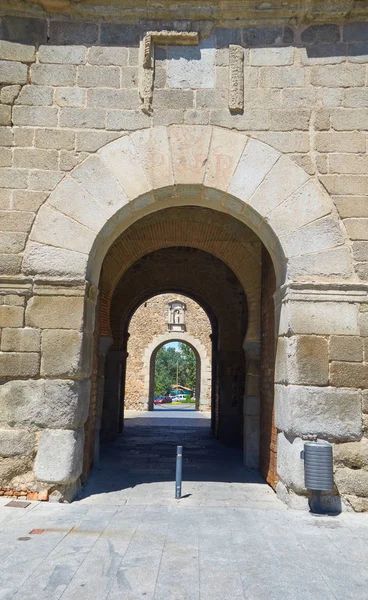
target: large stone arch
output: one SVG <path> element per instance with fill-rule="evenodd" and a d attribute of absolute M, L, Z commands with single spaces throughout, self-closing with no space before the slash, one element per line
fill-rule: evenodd
<path fill-rule="evenodd" d="M 253 230 L 266 247 L 272 259 L 277 279 L 276 304 L 276 333 L 278 337 L 275 382 L 275 420 L 278 431 L 278 467 L 280 495 L 291 492 L 305 495 L 300 452 L 305 437 L 318 436 L 336 442 L 356 441 L 362 438 L 362 390 L 365 380 L 363 370 L 346 371 L 344 364 L 330 353 L 332 337 L 366 336 L 366 320 L 360 306 L 367 302 L 367 294 L 353 273 L 349 240 L 331 199 L 321 184 L 292 161 L 270 146 L 245 134 L 209 126 L 171 126 L 153 128 L 124 135 L 85 160 L 60 182 L 39 211 L 26 244 L 23 261 L 24 285 L 30 288 L 25 315 L 26 326 L 60 331 L 42 334 L 41 366 L 34 376 L 52 380 L 61 389 L 67 377 L 71 382 L 68 420 L 63 413 L 58 421 L 43 423 L 35 466 L 36 480 L 61 485 L 75 484 L 81 472 L 81 452 L 87 392 L 92 370 L 94 316 L 101 266 L 108 250 L 121 233 L 142 217 L 172 206 L 200 206 L 230 214 Z M 31 388 L 37 388 L 38 398 L 46 398 L 49 391 L 39 379 L 20 383 L 18 393 L 25 397 Z M 50 358 L 60 347 L 65 349 L 65 362 L 55 365 Z M 56 442 L 60 451 L 53 466 L 50 462 L 50 450 Z M 249 418 L 254 407 L 250 391 Z"/>
<path fill-rule="evenodd" d="M 270 146 L 245 134 L 208 126 L 175 126 L 161 126 L 128 134 L 108 144 L 84 161 L 59 183 L 40 210 L 31 231 L 24 254 L 23 268 L 24 274 L 79 278 L 97 284 L 103 258 L 112 243 L 124 229 L 142 216 L 167 206 L 178 205 L 208 206 L 234 215 L 255 231 L 268 250 L 273 260 L 279 286 L 286 281 L 304 281 L 348 278 L 352 273 L 351 256 L 345 233 L 331 199 L 317 179 L 309 175 L 289 158 Z"/>
<path fill-rule="evenodd" d="M 143 369 L 145 381 L 145 395 L 148 400 L 150 410 L 153 401 L 154 381 L 153 372 L 155 360 L 157 353 L 166 343 L 176 341 L 185 343 L 190 346 L 196 355 L 197 363 L 197 376 L 196 399 L 199 403 L 197 407 L 200 410 L 209 410 L 210 399 L 209 395 L 209 391 L 211 376 L 211 361 L 203 344 L 196 338 L 187 332 L 176 332 L 174 337 L 170 337 L 166 334 L 162 334 L 155 337 L 145 350 L 143 358 Z"/>

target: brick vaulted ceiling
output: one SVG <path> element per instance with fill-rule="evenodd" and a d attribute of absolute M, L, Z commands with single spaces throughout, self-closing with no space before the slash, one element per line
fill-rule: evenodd
<path fill-rule="evenodd" d="M 224 263 L 234 274 L 240 283 L 245 293 L 249 309 L 255 313 L 259 298 L 260 286 L 261 243 L 257 237 L 249 228 L 229 215 L 205 208 L 191 207 L 179 207 L 158 211 L 142 219 L 127 229 L 113 244 L 106 255 L 102 269 L 100 285 L 101 297 L 101 335 L 111 334 L 110 321 L 110 308 L 113 294 L 122 278 L 129 268 L 146 255 L 164 248 L 193 248 L 212 255 Z M 152 294 L 157 290 L 151 289 Z"/>

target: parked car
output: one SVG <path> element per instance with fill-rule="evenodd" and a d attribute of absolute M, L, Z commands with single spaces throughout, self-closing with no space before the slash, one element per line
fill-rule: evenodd
<path fill-rule="evenodd" d="M 172 401 L 172 400 L 171 396 L 167 396 L 168 395 L 164 396 L 159 396 L 154 399 L 154 404 L 158 404 L 171 403 Z"/>
<path fill-rule="evenodd" d="M 174 396 L 174 401 L 176 401 L 180 402 L 184 400 L 190 400 L 190 396 L 186 394 L 179 394 Z"/>

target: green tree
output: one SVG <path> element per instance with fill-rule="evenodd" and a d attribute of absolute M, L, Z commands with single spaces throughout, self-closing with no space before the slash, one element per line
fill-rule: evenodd
<path fill-rule="evenodd" d="M 180 363 L 181 365 L 181 369 L 179 369 L 179 384 L 189 388 L 194 391 L 196 386 L 196 357 L 193 351 L 190 346 L 184 343 L 180 343 L 178 348 L 181 355 Z"/>
<path fill-rule="evenodd" d="M 175 385 L 178 377 L 178 383 L 195 391 L 196 377 L 196 358 L 191 348 L 186 344 L 180 343 L 177 348 L 164 346 L 157 352 L 155 363 L 155 396 L 163 395 L 167 392 Z"/>

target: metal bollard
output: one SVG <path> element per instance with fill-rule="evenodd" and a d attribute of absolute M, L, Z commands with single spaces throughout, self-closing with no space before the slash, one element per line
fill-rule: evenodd
<path fill-rule="evenodd" d="M 182 457 L 183 447 L 181 446 L 177 446 L 176 467 L 176 477 L 175 492 L 175 496 L 176 500 L 181 498 L 182 476 Z"/>

